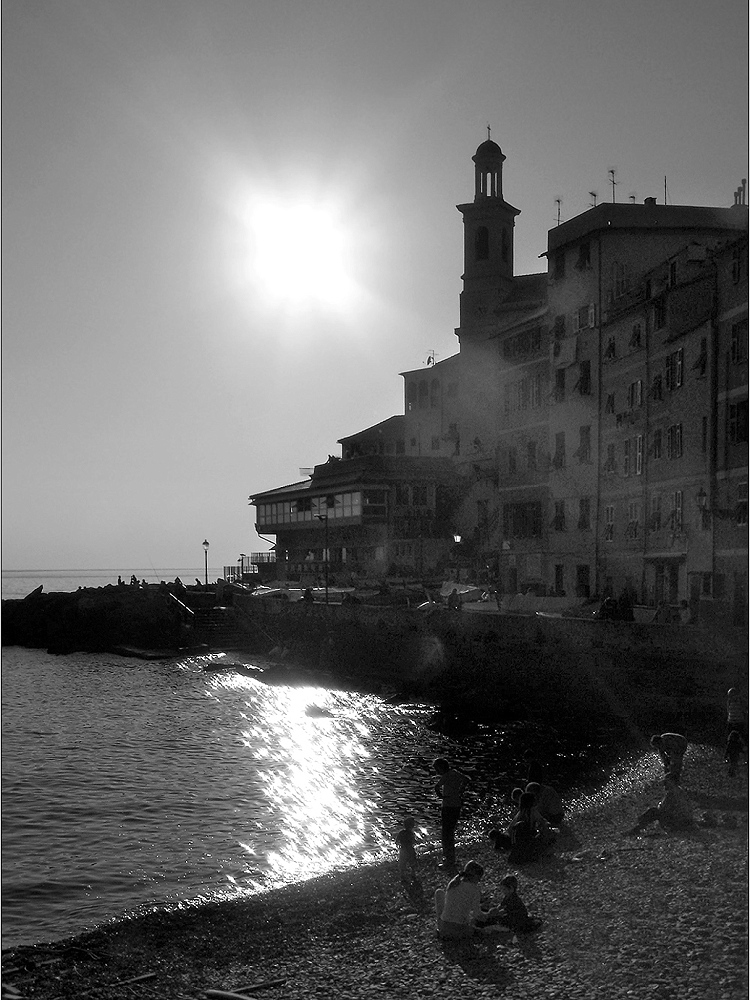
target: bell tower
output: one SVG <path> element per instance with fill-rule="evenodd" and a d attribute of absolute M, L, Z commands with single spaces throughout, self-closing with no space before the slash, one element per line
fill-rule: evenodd
<path fill-rule="evenodd" d="M 488 139 L 481 144 L 472 158 L 475 165 L 475 189 L 473 202 L 456 206 L 463 216 L 464 226 L 464 260 L 463 289 L 460 299 L 460 337 L 493 324 L 497 320 L 492 311 L 506 299 L 512 286 L 513 272 L 514 229 L 515 217 L 521 212 L 504 200 L 502 184 L 503 163 L 506 159 L 500 147 L 490 139 L 488 126 Z"/>

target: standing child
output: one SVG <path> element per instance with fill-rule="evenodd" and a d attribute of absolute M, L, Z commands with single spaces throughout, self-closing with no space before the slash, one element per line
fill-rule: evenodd
<path fill-rule="evenodd" d="M 455 866 L 455 832 L 459 820 L 464 791 L 470 782 L 468 777 L 460 771 L 453 769 L 445 758 L 436 758 L 433 763 L 433 768 L 439 777 L 434 790 L 442 798 L 441 817 L 441 835 L 444 867 L 451 868 Z"/>
<path fill-rule="evenodd" d="M 416 823 L 413 816 L 406 816 L 402 827 L 398 832 L 395 839 L 399 850 L 398 862 L 400 879 L 403 884 L 412 883 L 418 881 L 417 869 L 418 865 L 415 847 L 416 837 L 414 828 Z"/>

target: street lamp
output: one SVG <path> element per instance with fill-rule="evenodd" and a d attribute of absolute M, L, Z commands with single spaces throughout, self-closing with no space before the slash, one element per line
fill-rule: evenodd
<path fill-rule="evenodd" d="M 328 606 L 329 600 L 329 554 L 328 541 L 329 537 L 328 530 L 328 515 L 315 515 L 317 519 L 323 522 L 325 530 L 324 543 L 324 567 L 325 589 L 325 605 Z"/>
<path fill-rule="evenodd" d="M 243 553 L 239 553 L 240 575 L 240 583 L 244 582 L 244 561 L 247 555 Z"/>
<path fill-rule="evenodd" d="M 203 544 L 205 560 L 205 584 L 208 588 L 208 557 L 209 543 L 206 539 L 202 544 Z"/>

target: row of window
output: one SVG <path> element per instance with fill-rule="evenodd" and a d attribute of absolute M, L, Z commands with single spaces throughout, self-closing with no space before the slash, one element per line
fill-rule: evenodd
<path fill-rule="evenodd" d="M 430 382 L 425 379 L 408 381 L 406 385 L 406 409 L 408 413 L 418 409 L 436 408 L 440 406 L 441 396 L 441 381 L 436 378 Z M 445 388 L 445 397 L 456 397 L 458 390 L 458 385 L 457 381 L 450 381 Z"/>

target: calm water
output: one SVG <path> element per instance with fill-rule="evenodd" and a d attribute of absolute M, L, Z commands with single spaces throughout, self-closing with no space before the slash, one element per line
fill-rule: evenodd
<path fill-rule="evenodd" d="M 58 939 L 147 904 L 162 906 L 253 891 L 375 858 L 393 850 L 393 834 L 406 810 L 416 815 L 424 843 L 434 843 L 437 812 L 430 761 L 441 752 L 484 775 L 496 773 L 521 756 L 512 729 L 455 744 L 423 727 L 427 709 L 391 706 L 376 698 L 319 689 L 269 686 L 235 671 L 205 672 L 204 665 L 221 661 L 223 653 L 161 664 L 86 653 L 57 657 L 38 650 L 5 647 L 2 658 L 2 868 L 3 946 Z M 480 824 L 482 782 L 467 804 Z M 310 705 L 329 711 L 330 718 L 308 714 Z"/>
<path fill-rule="evenodd" d="M 468 796 L 464 836 L 484 830 L 491 805 L 483 799 L 487 777 L 520 765 L 523 752 L 539 734 L 518 725 L 455 742 L 427 730 L 428 708 L 390 705 L 377 698 L 313 688 L 271 686 L 233 670 L 204 670 L 239 658 L 219 653 L 167 662 L 146 662 L 99 654 L 48 655 L 45 651 L 6 647 L 2 651 L 2 888 L 3 946 L 59 939 L 136 909 L 249 893 L 395 853 L 392 838 L 405 811 L 416 816 L 423 846 L 437 844 L 438 801 L 433 792 L 432 758 L 443 754 L 477 775 L 476 790 Z M 591 747 L 574 747 L 557 737 L 544 743 L 551 778 L 576 770 L 580 761 L 600 759 Z M 61 577 L 15 576 L 22 597 L 41 582 L 55 591 L 116 582 L 117 574 L 96 583 L 78 573 L 67 577 L 73 586 L 61 587 Z M 186 571 L 157 571 L 166 580 Z"/>

